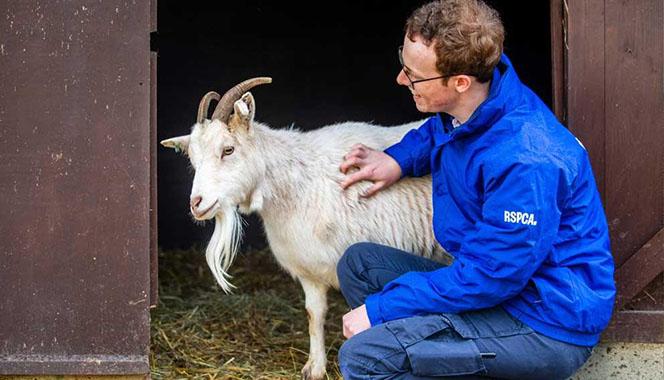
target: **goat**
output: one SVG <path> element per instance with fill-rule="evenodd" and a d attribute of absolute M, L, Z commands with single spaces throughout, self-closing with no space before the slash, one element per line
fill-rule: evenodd
<path fill-rule="evenodd" d="M 200 102 L 197 120 L 190 134 L 161 141 L 162 145 L 186 152 L 195 171 L 190 200 L 190 210 L 196 220 L 215 219 L 215 229 L 206 250 L 207 263 L 222 289 L 228 293 L 232 289 L 227 272 L 236 254 L 242 233 L 241 214 L 256 212 L 261 216 L 270 248 L 281 267 L 300 282 L 305 294 L 305 303 L 309 321 L 310 349 L 308 361 L 301 371 L 304 379 L 322 379 L 325 374 L 326 359 L 324 337 L 324 321 L 327 310 L 327 291 L 329 287 L 338 288 L 336 264 L 348 246 L 359 241 L 370 241 L 391 246 L 449 263 L 449 257 L 435 240 L 432 230 L 431 177 L 405 178 L 368 199 L 360 195 L 372 184 L 366 181 L 354 185 L 343 191 L 339 185 L 344 176 L 338 169 L 343 157 L 354 143 L 360 142 L 375 149 L 383 149 L 399 141 L 406 132 L 422 124 L 418 122 L 388 128 L 357 122 L 345 122 L 306 132 L 289 129 L 276 130 L 254 120 L 255 102 L 249 89 L 259 84 L 270 83 L 272 78 L 252 78 L 238 84 L 221 97 L 215 92 L 208 92 Z M 210 120 L 206 118 L 211 100 L 219 100 Z"/>

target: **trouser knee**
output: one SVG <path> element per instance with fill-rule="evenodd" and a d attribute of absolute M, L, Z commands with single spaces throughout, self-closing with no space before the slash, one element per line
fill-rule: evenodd
<path fill-rule="evenodd" d="M 374 255 L 377 245 L 373 243 L 357 243 L 352 245 L 347 249 L 337 265 L 337 272 L 340 290 L 350 307 L 354 308 L 359 306 L 364 303 L 364 299 L 371 293 L 373 288 L 368 282 L 366 275 L 367 268 L 371 267 L 372 258 Z"/>
<path fill-rule="evenodd" d="M 348 247 L 340 259 L 336 268 L 340 286 L 343 289 L 345 285 L 357 281 L 358 277 L 365 269 L 365 263 L 363 259 L 366 257 L 367 253 L 371 251 L 374 245 L 373 243 L 363 242 L 360 243 L 356 243 Z"/>
<path fill-rule="evenodd" d="M 338 354 L 338 360 L 340 372 L 345 380 L 352 380 L 361 378 L 365 378 L 368 373 L 368 369 L 356 358 L 357 354 L 357 346 L 354 340 L 350 339 L 345 342 L 340 348 Z"/>
<path fill-rule="evenodd" d="M 353 365 L 350 358 L 351 353 L 347 352 L 349 351 L 346 344 L 349 341 L 345 341 L 340 348 L 338 354 L 338 359 L 339 367 L 345 379 L 348 371 L 353 369 L 348 367 Z"/>

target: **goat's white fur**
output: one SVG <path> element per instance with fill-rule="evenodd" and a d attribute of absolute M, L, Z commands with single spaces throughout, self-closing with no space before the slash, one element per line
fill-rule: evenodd
<path fill-rule="evenodd" d="M 187 152 L 196 171 L 191 197 L 202 196 L 201 210 L 217 203 L 202 219 L 208 219 L 215 215 L 215 230 L 206 251 L 209 266 L 222 289 L 227 292 L 232 289 L 227 272 L 237 252 L 242 231 L 239 213 L 258 212 L 262 218 L 270 247 L 278 262 L 286 271 L 299 280 L 304 290 L 306 307 L 309 318 L 310 357 L 302 372 L 306 379 L 324 378 L 326 361 L 323 325 L 327 309 L 326 292 L 329 287 L 338 288 L 336 264 L 347 247 L 356 242 L 370 241 L 391 246 L 443 261 L 449 259 L 435 240 L 432 230 L 431 177 L 405 178 L 370 198 L 360 197 L 372 184 L 363 181 L 343 191 L 339 184 L 344 176 L 339 170 L 340 163 L 353 144 L 360 142 L 375 149 L 383 149 L 400 140 L 408 131 L 421 125 L 422 121 L 389 128 L 355 122 L 340 123 L 309 132 L 302 132 L 292 129 L 276 130 L 254 121 L 255 103 L 249 92 L 234 104 L 234 113 L 227 123 L 206 120 L 201 124 L 195 124 L 190 135 L 162 141 L 162 145 L 181 149 Z M 234 146 L 234 153 L 220 158 L 223 147 Z"/>

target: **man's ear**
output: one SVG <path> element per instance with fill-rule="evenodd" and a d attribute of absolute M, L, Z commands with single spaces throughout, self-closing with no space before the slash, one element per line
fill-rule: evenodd
<path fill-rule="evenodd" d="M 234 104 L 234 111 L 229 120 L 229 129 L 234 130 L 239 127 L 248 130 L 253 122 L 255 113 L 255 102 L 251 93 L 247 92 L 238 100 Z"/>
<path fill-rule="evenodd" d="M 185 136 L 180 136 L 160 141 L 160 144 L 165 147 L 175 149 L 176 153 L 181 151 L 185 153 L 187 152 L 190 139 L 190 135 L 183 135 Z"/>
<path fill-rule="evenodd" d="M 472 83 L 472 79 L 470 76 L 464 75 L 458 75 L 451 78 L 453 81 L 453 85 L 457 92 L 462 93 L 468 90 L 470 87 Z"/>

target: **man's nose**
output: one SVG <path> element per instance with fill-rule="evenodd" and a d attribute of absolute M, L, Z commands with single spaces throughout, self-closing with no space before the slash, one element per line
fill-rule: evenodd
<path fill-rule="evenodd" d="M 409 81 L 405 74 L 403 69 L 401 69 L 398 74 L 396 78 L 396 82 L 400 85 L 407 86 L 409 86 Z"/>

